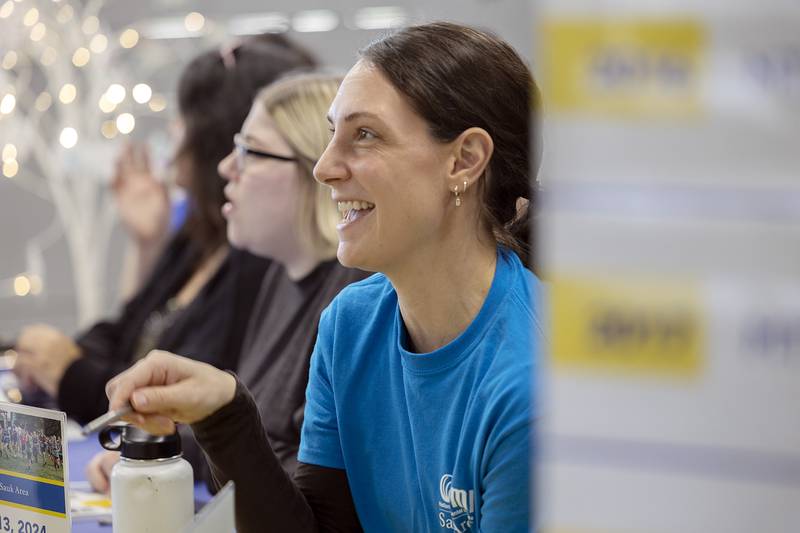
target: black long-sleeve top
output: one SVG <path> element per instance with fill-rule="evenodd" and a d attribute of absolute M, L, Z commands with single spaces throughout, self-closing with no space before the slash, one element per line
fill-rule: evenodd
<path fill-rule="evenodd" d="M 207 455 L 215 481 L 220 486 L 230 480 L 236 484 L 235 503 L 236 525 L 238 533 L 311 533 L 358 532 L 362 530 L 352 498 L 345 470 L 299 463 L 293 477 L 285 471 L 273 449 L 262 425 L 258 408 L 250 393 L 238 379 L 234 399 L 209 417 L 191 426 L 197 440 Z"/>
<path fill-rule="evenodd" d="M 57 398 L 60 408 L 80 423 L 84 423 L 104 413 L 109 408 L 104 388 L 108 380 L 131 365 L 146 322 L 153 312 L 164 308 L 168 300 L 176 295 L 190 278 L 199 263 L 200 251 L 187 237 L 179 233 L 170 242 L 158 260 L 147 282 L 125 306 L 116 319 L 98 322 L 76 338 L 83 355 L 68 367 L 60 383 Z M 217 271 L 188 305 L 176 314 L 175 321 L 160 334 L 155 347 L 209 363 L 224 369 L 235 368 L 252 308 L 268 262 L 242 251 L 231 250 Z"/>

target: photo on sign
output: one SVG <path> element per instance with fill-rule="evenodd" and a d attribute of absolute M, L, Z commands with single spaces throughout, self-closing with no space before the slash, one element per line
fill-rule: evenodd
<path fill-rule="evenodd" d="M 61 432 L 61 425 L 59 420 L 38 417 L 0 409 L 0 470 L 63 482 L 64 478 Z"/>

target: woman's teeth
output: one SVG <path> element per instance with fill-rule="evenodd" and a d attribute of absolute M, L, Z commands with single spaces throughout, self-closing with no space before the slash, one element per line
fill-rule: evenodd
<path fill-rule="evenodd" d="M 364 201 L 348 201 L 344 202 L 338 202 L 338 209 L 342 214 L 350 210 L 358 210 L 369 209 L 374 208 L 374 204 Z"/>
<path fill-rule="evenodd" d="M 355 218 L 357 212 L 360 211 L 373 209 L 376 205 L 369 202 L 355 200 L 357 201 L 352 201 L 338 202 L 338 209 L 342 216 L 342 220 L 349 221 Z"/>

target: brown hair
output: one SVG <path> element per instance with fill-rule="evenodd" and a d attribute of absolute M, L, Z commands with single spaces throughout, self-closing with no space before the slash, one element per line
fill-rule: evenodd
<path fill-rule="evenodd" d="M 335 258 L 338 245 L 336 224 L 340 217 L 329 187 L 314 180 L 313 168 L 330 141 L 331 134 L 326 115 L 341 82 L 342 75 L 313 72 L 292 73 L 260 91 L 256 99 L 265 109 L 275 123 L 277 128 L 299 159 L 297 163 L 300 189 L 296 215 L 298 232 L 303 244 L 321 261 Z"/>
<path fill-rule="evenodd" d="M 372 43 L 360 51 L 361 57 L 378 68 L 407 99 L 416 112 L 426 121 L 434 138 L 449 143 L 470 127 L 481 127 L 493 138 L 494 150 L 479 189 L 482 221 L 498 243 L 513 249 L 527 265 L 532 263 L 530 255 L 532 244 L 531 218 L 535 207 L 535 180 L 530 180 L 531 170 L 539 166 L 539 136 L 538 117 L 540 110 L 539 91 L 528 68 L 512 47 L 491 33 L 453 23 L 437 22 L 428 24 L 408 27 Z M 531 155 L 531 138 L 536 148 L 535 155 Z M 517 202 L 522 197 L 528 202 Z"/>
<path fill-rule="evenodd" d="M 315 61 L 309 53 L 282 36 L 269 34 L 249 38 L 237 46 L 224 50 L 212 49 L 195 58 L 182 73 L 178 88 L 178 106 L 185 128 L 183 140 L 175 155 L 175 160 L 182 159 L 188 163 L 188 175 L 189 212 L 182 230 L 195 244 L 203 256 L 210 254 L 226 240 L 226 225 L 220 211 L 224 201 L 224 182 L 218 173 L 217 164 L 233 150 L 233 137 L 240 129 L 259 90 L 290 70 L 315 66 Z"/>

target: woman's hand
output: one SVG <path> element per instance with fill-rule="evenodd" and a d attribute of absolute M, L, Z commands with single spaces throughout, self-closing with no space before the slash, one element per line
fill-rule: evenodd
<path fill-rule="evenodd" d="M 110 410 L 119 409 L 130 403 L 136 412 L 125 417 L 126 420 L 153 434 L 162 435 L 174 432 L 174 422 L 193 423 L 204 419 L 231 401 L 235 395 L 236 381 L 233 376 L 210 365 L 155 349 L 131 368 L 112 379 L 106 387 Z"/>
<path fill-rule="evenodd" d="M 18 354 L 14 367 L 14 372 L 24 381 L 31 381 L 35 383 L 51 396 L 57 396 L 60 382 L 69 365 L 81 356 L 81 350 L 72 339 L 51 326 L 43 325 L 35 325 L 24 328 L 18 338 L 15 348 Z"/>
<path fill-rule="evenodd" d="M 120 217 L 127 230 L 138 245 L 146 248 L 158 246 L 164 239 L 167 234 L 170 216 L 170 204 L 167 188 L 152 175 L 149 153 L 145 145 L 129 143 L 124 146 L 117 159 L 112 186 Z"/>
<path fill-rule="evenodd" d="M 105 450 L 96 454 L 91 460 L 86 468 L 86 472 L 87 478 L 91 486 L 95 491 L 107 494 L 110 492 L 110 481 L 111 471 L 113 467 L 120 459 L 120 453 L 112 451 Z"/>

